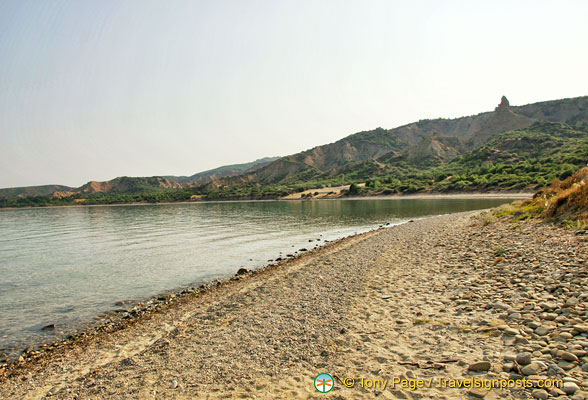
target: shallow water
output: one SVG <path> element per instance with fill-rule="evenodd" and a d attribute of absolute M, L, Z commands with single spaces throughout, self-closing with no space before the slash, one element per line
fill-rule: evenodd
<path fill-rule="evenodd" d="M 502 199 L 384 199 L 362 200 L 219 202 L 179 204 L 77 207 L 9 210 L 0 210 L 0 351 L 6 352 L 49 337 L 41 327 L 55 323 L 58 336 L 90 322 L 99 314 L 116 308 L 114 303 L 124 300 L 138 300 L 179 287 L 231 276 L 241 267 L 258 268 L 267 264 L 268 260 L 291 253 L 302 248 L 312 249 L 317 244 L 375 228 L 384 223 L 398 224 L 414 218 L 492 207 L 512 200 Z"/>

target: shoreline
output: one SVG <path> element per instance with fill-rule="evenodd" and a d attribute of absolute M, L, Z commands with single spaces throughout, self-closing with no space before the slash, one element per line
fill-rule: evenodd
<path fill-rule="evenodd" d="M 421 194 L 417 193 L 413 194 L 406 194 L 400 195 L 396 194 L 386 195 L 354 197 L 346 197 L 346 199 L 354 199 L 352 200 L 361 199 L 371 200 L 384 199 L 452 199 L 500 199 L 504 198 L 509 199 L 530 199 L 535 193 L 519 192 L 508 193 L 502 192 L 496 192 L 494 193 L 455 193 L 439 194 L 433 193 Z"/>
<path fill-rule="evenodd" d="M 42 340 L 31 343 L 22 350 L 17 350 L 17 356 L 7 358 L 5 364 L 0 363 L 0 376 L 5 371 L 26 366 L 27 362 L 38 361 L 42 357 L 51 357 L 52 351 L 74 345 L 80 345 L 83 340 L 101 335 L 107 335 L 112 332 L 140 323 L 142 319 L 149 318 L 153 315 L 164 312 L 167 308 L 175 306 L 190 297 L 196 297 L 205 295 L 219 288 L 286 266 L 292 262 L 315 256 L 320 251 L 342 244 L 347 241 L 385 229 L 414 221 L 410 220 L 396 224 L 389 223 L 378 225 L 364 232 L 353 234 L 334 240 L 324 240 L 322 245 L 312 248 L 302 253 L 297 253 L 289 257 L 285 256 L 280 261 L 266 263 L 260 268 L 248 270 L 242 274 L 236 273 L 231 276 L 213 279 L 205 282 L 195 282 L 158 293 L 139 300 L 124 300 L 114 303 L 119 309 L 99 313 L 90 321 L 72 329 L 56 340 Z M 26 351 L 31 347 L 35 349 L 31 351 Z"/>
<path fill-rule="evenodd" d="M 130 322 L 125 321 L 110 330 L 76 338 L 46 354 L 22 362 L 0 375 L 0 397 L 25 399 L 52 397 L 63 399 L 151 398 L 309 398 L 317 395 L 312 382 L 318 373 L 328 372 L 335 380 L 335 389 L 324 398 L 474 398 L 496 399 L 547 398 L 576 393 L 575 399 L 588 394 L 588 242 L 588 236 L 534 220 L 514 222 L 505 217 L 488 219 L 487 211 L 478 210 L 426 218 L 333 241 L 316 250 L 194 293 L 187 293 Z M 427 381 L 440 376 L 447 379 L 534 381 L 533 387 L 503 388 L 464 388 L 435 385 L 411 389 L 390 386 L 393 378 Z M 359 377 L 388 381 L 388 387 L 359 387 Z M 563 382 L 561 388 L 539 389 L 536 382 L 549 379 Z M 356 377 L 355 387 L 346 387 L 343 383 L 346 377 Z"/>
<path fill-rule="evenodd" d="M 535 192 L 479 192 L 477 193 L 426 193 L 404 194 L 379 195 L 375 196 L 346 196 L 327 198 L 297 199 L 287 199 L 283 198 L 271 199 L 252 199 L 230 200 L 205 200 L 151 203 L 141 202 L 106 204 L 78 204 L 56 205 L 33 207 L 34 206 L 12 207 L 4 207 L 0 208 L 0 213 L 2 210 L 41 209 L 68 208 L 91 207 L 109 207 L 132 206 L 166 205 L 185 204 L 200 204 L 223 203 L 262 202 L 277 202 L 282 201 L 289 202 L 296 201 L 349 200 L 391 200 L 414 199 L 497 199 L 503 198 L 517 200 L 531 199 Z"/>
<path fill-rule="evenodd" d="M 188 297 L 202 295 L 221 286 L 233 283 L 272 269 L 281 267 L 306 256 L 311 256 L 322 249 L 329 248 L 345 241 L 386 228 L 425 218 L 430 218 L 430 215 L 400 222 L 375 224 L 362 232 L 354 233 L 335 239 L 324 239 L 315 247 L 310 247 L 304 252 L 293 251 L 291 255 L 284 255 L 271 262 L 266 261 L 257 269 L 247 269 L 248 273 L 240 274 L 236 270 L 234 274 L 203 281 L 191 282 L 138 299 L 125 299 L 115 301 L 110 310 L 97 312 L 92 319 L 74 324 L 59 335 L 55 337 L 40 336 L 38 340 L 23 341 L 27 344 L 20 347 L 9 347 L 2 349 L 6 355 L 6 363 L 2 365 L 2 358 L 0 358 L 0 374 L 3 368 L 9 369 L 17 365 L 21 355 L 25 362 L 36 360 L 39 353 L 49 354 L 52 349 L 66 347 L 87 337 L 111 332 L 139 322 L 141 318 L 148 317 L 152 314 L 161 312 Z M 107 205 L 108 206 L 124 206 L 129 204 Z M 150 205 L 138 203 L 132 205 Z M 166 204 L 179 204 L 174 202 Z"/>
<path fill-rule="evenodd" d="M 156 292 L 150 292 L 147 297 L 127 298 L 123 297 L 114 299 L 108 309 L 99 311 L 82 321 L 77 321 L 67 326 L 60 326 L 59 321 L 48 321 L 46 326 L 57 325 L 57 328 L 41 329 L 36 336 L 32 334 L 22 340 L 17 340 L 0 350 L 3 356 L 11 362 L 18 358 L 21 354 L 27 359 L 26 351 L 23 355 L 23 350 L 31 347 L 37 350 L 44 345 L 43 350 L 51 344 L 57 344 L 61 345 L 63 340 L 71 336 L 77 337 L 81 335 L 86 335 L 95 330 L 104 330 L 103 321 L 110 325 L 116 320 L 124 318 L 128 319 L 146 313 L 166 302 L 157 298 L 169 298 L 178 299 L 183 296 L 201 292 L 217 282 L 225 282 L 236 278 L 233 274 L 227 276 L 201 281 L 187 282 L 175 287 Z M 298 258 L 305 254 L 309 254 L 333 242 L 326 240 L 319 248 L 311 247 L 304 253 L 293 252 L 294 257 L 283 256 L 281 261 L 277 262 L 266 261 L 253 271 L 258 271 L 280 265 L 289 260 Z M 434 199 L 443 198 L 462 198 L 466 199 L 477 198 L 513 198 L 508 196 L 499 197 L 492 194 L 470 194 L 466 196 L 462 194 L 453 194 L 455 195 L 433 196 L 429 197 Z M 374 224 L 362 233 L 352 233 L 335 241 L 346 239 L 383 228 L 408 222 L 408 217 L 404 222 Z M 343 200 L 373 200 L 367 197 L 346 198 Z M 412 217 L 411 220 L 418 220 L 424 218 L 430 218 L 435 216 L 424 216 L 422 217 Z M 256 202 L 254 199 L 246 202 Z M 113 206 L 126 206 L 124 205 L 109 205 Z M 278 200 L 266 200 L 270 201 L 280 201 Z M 421 196 L 411 196 L 417 198 Z M 0 356 L 0 366 L 2 360 Z"/>
<path fill-rule="evenodd" d="M 142 301 L 133 302 L 133 305 L 141 307 L 136 312 L 108 314 L 101 314 L 108 318 L 75 331 L 58 340 L 51 342 L 42 342 L 32 351 L 23 351 L 18 358 L 0 365 L 0 397 L 2 397 L 2 385 L 11 379 L 23 375 L 28 376 L 40 374 L 46 367 L 66 358 L 71 358 L 67 353 L 76 352 L 83 352 L 85 348 L 95 345 L 100 347 L 99 343 L 103 341 L 110 341 L 115 334 L 132 329 L 141 329 L 141 325 L 194 302 L 206 302 L 207 297 L 226 297 L 226 291 L 255 280 L 263 282 L 267 277 L 280 273 L 291 265 L 310 260 L 359 240 L 363 240 L 380 231 L 412 221 L 412 220 L 399 224 L 378 226 L 368 231 L 350 235 L 342 238 L 326 242 L 321 246 L 282 260 L 278 262 L 269 263 L 258 269 L 250 270 L 243 275 L 236 274 L 225 279 L 218 279 L 202 284 L 197 288 L 193 287 L 181 287 L 152 296 Z M 55 393 L 53 388 L 46 387 L 42 390 L 43 396 L 52 397 Z M 39 394 L 38 390 L 33 393 L 21 398 L 36 399 Z"/>

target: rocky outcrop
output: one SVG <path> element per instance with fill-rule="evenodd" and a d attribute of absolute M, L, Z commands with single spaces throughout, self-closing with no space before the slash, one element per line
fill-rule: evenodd
<path fill-rule="evenodd" d="M 510 110 L 510 104 L 506 96 L 502 96 L 500 104 L 495 108 L 495 112 L 501 111 L 505 111 Z"/>

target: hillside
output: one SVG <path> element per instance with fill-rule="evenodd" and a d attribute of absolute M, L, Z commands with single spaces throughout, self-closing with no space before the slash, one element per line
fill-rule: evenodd
<path fill-rule="evenodd" d="M 194 184 L 198 185 L 213 182 L 225 177 L 234 176 L 246 173 L 252 172 L 269 164 L 274 161 L 278 160 L 281 157 L 265 157 L 251 162 L 239 164 L 228 165 L 197 173 L 190 176 L 166 176 L 165 178 L 184 184 Z"/>
<path fill-rule="evenodd" d="M 77 188 L 60 185 L 49 185 L 0 189 L 0 198 L 12 199 L 33 196 L 52 196 L 60 199 L 81 194 L 108 193 L 121 193 L 132 194 L 174 189 L 180 189 L 187 186 L 198 185 L 215 182 L 220 179 L 226 177 L 254 171 L 278 159 L 280 157 L 266 157 L 248 163 L 229 165 L 198 173 L 191 176 L 134 177 L 120 177 L 107 181 L 91 181 Z"/>
<path fill-rule="evenodd" d="M 12 188 L 6 188 L 0 189 L 0 197 L 4 197 L 13 198 L 31 196 L 44 196 L 49 195 L 55 192 L 64 191 L 70 191 L 74 189 L 70 187 L 61 185 L 43 185 L 41 186 L 18 187 Z"/>
<path fill-rule="evenodd" d="M 392 165 L 404 162 L 408 162 L 415 165 L 434 165 L 449 161 L 463 152 L 465 148 L 465 144 L 456 137 L 451 137 L 435 134 L 431 137 L 424 137 L 418 142 L 406 148 L 406 150 L 400 153 L 389 153 L 377 159 L 379 162 Z"/>
<path fill-rule="evenodd" d="M 500 103 L 493 112 L 487 112 L 476 115 L 452 119 L 440 119 L 424 120 L 388 130 L 382 128 L 356 133 L 333 143 L 281 158 L 253 173 L 224 180 L 221 184 L 233 185 L 254 182 L 265 184 L 291 183 L 312 180 L 323 179 L 355 171 L 364 167 L 363 161 L 374 160 L 382 163 L 406 160 L 414 162 L 418 165 L 423 163 L 428 164 L 447 161 L 465 151 L 479 147 L 495 136 L 503 132 L 525 128 L 538 121 L 561 122 L 580 126 L 588 123 L 588 96 L 583 97 L 545 102 L 516 107 L 510 106 L 509 101 L 503 96 Z M 377 170 L 377 165 L 371 164 Z"/>
<path fill-rule="evenodd" d="M 466 154 L 452 161 L 452 163 L 457 163 L 473 167 L 485 163 L 512 163 L 527 162 L 541 166 L 569 164 L 581 165 L 588 160 L 588 130 L 584 128 L 576 128 L 563 124 L 543 122 L 539 122 L 527 128 L 503 133 L 497 136 L 481 147 Z"/>
<path fill-rule="evenodd" d="M 436 136 L 431 139 L 421 138 L 423 160 L 416 162 L 408 151 L 359 162 L 349 162 L 336 174 L 325 173 L 314 167 L 282 180 L 278 183 L 261 185 L 255 181 L 217 187 L 202 187 L 200 193 L 209 199 L 225 198 L 229 199 L 277 197 L 314 188 L 326 187 L 365 182 L 365 186 L 355 185 L 353 195 L 373 195 L 398 193 L 520 191 L 533 191 L 548 184 L 554 179 L 564 179 L 588 162 L 588 127 L 574 127 L 560 123 L 546 122 L 536 122 L 531 126 L 498 134 L 482 146 L 464 152 L 448 161 L 441 159 L 442 154 L 448 156 L 448 149 L 458 139 Z M 429 159 L 423 156 L 428 153 Z"/>
<path fill-rule="evenodd" d="M 545 185 L 554 179 L 564 179 L 588 162 L 588 128 L 576 128 L 563 124 L 547 122 L 537 122 L 529 127 L 499 134 L 482 146 L 456 157 L 449 162 L 426 168 L 414 168 L 408 163 L 391 165 L 381 174 L 379 186 L 381 190 L 390 190 L 396 192 L 436 191 L 470 191 L 507 190 L 532 190 Z"/>
<path fill-rule="evenodd" d="M 182 188 L 182 185 L 177 182 L 161 177 L 150 177 L 146 178 L 128 177 L 119 177 L 112 180 L 103 182 L 91 181 L 79 188 L 75 190 L 75 192 L 84 193 L 138 193 L 150 190 L 177 189 Z"/>
<path fill-rule="evenodd" d="M 577 127 L 588 124 L 588 96 L 548 101 L 535 103 L 522 106 L 512 106 L 514 112 L 532 119 L 564 123 L 568 125 Z"/>

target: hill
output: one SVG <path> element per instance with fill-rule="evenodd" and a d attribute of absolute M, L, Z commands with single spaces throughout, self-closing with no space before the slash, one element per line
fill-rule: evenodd
<path fill-rule="evenodd" d="M 118 194 L 122 193 L 131 194 L 177 189 L 192 185 L 198 185 L 215 182 L 220 179 L 226 177 L 254 171 L 278 159 L 280 157 L 266 157 L 248 163 L 229 165 L 198 173 L 191 176 L 134 177 L 120 177 L 107 181 L 91 181 L 77 188 L 60 185 L 53 185 L 22 187 L 0 189 L 0 198 L 14 199 L 23 197 L 46 196 L 65 198 L 80 194 L 109 193 Z"/>
<path fill-rule="evenodd" d="M 412 176 L 427 175 L 433 180 L 425 188 L 425 190 L 489 190 L 493 189 L 512 190 L 531 190 L 547 184 L 554 179 L 565 179 L 588 161 L 588 129 L 572 127 L 564 124 L 545 122 L 538 122 L 527 128 L 501 133 L 482 146 L 455 158 L 449 162 L 417 173 Z"/>
<path fill-rule="evenodd" d="M 184 184 L 204 184 L 214 182 L 222 178 L 230 176 L 234 176 L 255 171 L 255 170 L 263 167 L 280 158 L 281 157 L 265 157 L 251 162 L 239 164 L 228 165 L 197 173 L 191 176 L 166 176 L 165 178 Z"/>
<path fill-rule="evenodd" d="M 60 185 L 43 185 L 41 186 L 18 187 L 12 188 L 6 188 L 0 189 L 0 197 L 14 198 L 30 196 L 44 196 L 49 195 L 55 192 L 65 191 L 65 192 L 73 190 L 74 188 L 66 186 Z"/>
<path fill-rule="evenodd" d="M 290 192 L 325 186 L 335 186 L 339 184 L 366 182 L 365 187 L 356 187 L 354 195 L 369 195 L 423 192 L 449 192 L 532 191 L 548 184 L 554 179 L 565 179 L 578 169 L 588 163 L 588 127 L 573 127 L 565 124 L 549 122 L 536 122 L 531 126 L 498 134 L 482 146 L 464 152 L 448 161 L 442 159 L 442 155 L 450 156 L 448 148 L 456 139 L 436 136 L 430 139 L 423 138 L 420 143 L 424 149 L 421 155 L 428 153 L 428 157 L 416 163 L 409 152 L 348 164 L 337 176 L 315 171 L 310 180 L 300 174 L 272 185 L 262 185 L 258 187 L 254 184 L 229 185 L 219 188 L 206 188 L 204 192 L 212 198 L 229 198 L 255 196 L 262 194 Z"/>
<path fill-rule="evenodd" d="M 364 161 L 372 160 L 372 167 L 377 169 L 377 163 L 392 163 L 396 161 L 408 160 L 418 164 L 433 164 L 447 161 L 463 152 L 479 147 L 495 136 L 503 132 L 529 127 L 538 121 L 560 122 L 579 127 L 588 124 L 588 96 L 532 104 L 524 106 L 512 107 L 504 95 L 500 103 L 493 112 L 487 112 L 476 115 L 452 119 L 440 119 L 424 120 L 388 130 L 382 128 L 356 133 L 333 143 L 316 147 L 306 151 L 281 158 L 253 173 L 223 180 L 220 184 L 232 185 L 253 182 L 264 184 L 290 183 L 322 179 L 352 172 L 365 167 Z"/>
<path fill-rule="evenodd" d="M 581 97 L 547 101 L 535 103 L 522 106 L 515 106 L 511 108 L 517 113 L 532 119 L 564 123 L 568 125 L 577 127 L 588 124 L 588 95 Z"/>
<path fill-rule="evenodd" d="M 183 186 L 177 182 L 161 177 L 119 177 L 112 180 L 103 182 L 91 181 L 79 188 L 74 190 L 74 192 L 81 193 L 138 193 L 152 190 L 175 189 L 179 189 Z"/>

